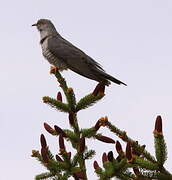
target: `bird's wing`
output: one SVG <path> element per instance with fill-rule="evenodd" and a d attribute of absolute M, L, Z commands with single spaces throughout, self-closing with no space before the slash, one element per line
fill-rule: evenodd
<path fill-rule="evenodd" d="M 126 84 L 113 77 L 105 72 L 102 68 L 100 64 L 99 64 L 90 57 L 87 55 L 82 51 L 66 40 L 60 36 L 55 36 L 48 39 L 48 47 L 50 52 L 60 60 L 67 65 L 68 68 L 77 73 L 88 78 L 95 80 L 99 82 L 103 82 L 107 85 L 111 84 L 110 83 L 108 80 L 118 84 L 122 84 L 126 85 Z"/>
<path fill-rule="evenodd" d="M 66 40 L 61 37 L 60 37 L 55 36 L 48 39 L 48 47 L 50 52 L 54 55 L 60 60 L 64 62 L 68 67 L 70 69 L 82 75 L 85 75 L 85 77 L 87 73 L 90 73 L 90 70 L 95 68 L 101 71 L 104 71 L 101 66 L 100 64 L 99 64 L 90 57 L 87 55 L 82 51 Z"/>

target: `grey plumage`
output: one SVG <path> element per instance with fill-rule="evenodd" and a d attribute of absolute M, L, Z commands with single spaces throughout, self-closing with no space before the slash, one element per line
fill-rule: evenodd
<path fill-rule="evenodd" d="M 32 26 L 37 26 L 38 31 L 40 32 L 41 40 L 40 42 L 42 49 L 43 56 L 49 61 L 49 63 L 55 66 L 60 70 L 70 69 L 71 70 L 81 75 L 90 79 L 95 80 L 102 83 L 106 85 L 109 85 L 111 81 L 118 84 L 122 84 L 126 85 L 126 84 L 106 73 L 103 69 L 100 64 L 99 64 L 89 56 L 69 42 L 69 41 L 65 40 L 56 30 L 54 26 L 51 22 L 50 20 L 44 19 L 40 19 L 37 23 Z"/>

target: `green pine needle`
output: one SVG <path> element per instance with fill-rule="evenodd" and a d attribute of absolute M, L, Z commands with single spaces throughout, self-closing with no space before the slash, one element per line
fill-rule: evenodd
<path fill-rule="evenodd" d="M 146 159 L 152 162 L 156 162 L 155 158 L 153 158 L 155 157 L 151 155 L 148 151 L 144 150 L 142 154 L 143 154 Z"/>
<path fill-rule="evenodd" d="M 75 112 L 76 100 L 74 92 L 72 88 L 68 88 L 66 92 L 63 93 L 65 93 L 68 104 L 70 111 Z"/>
<path fill-rule="evenodd" d="M 122 159 L 119 163 L 118 162 L 115 169 L 118 171 L 122 171 L 121 172 L 126 170 L 127 168 L 127 163 L 128 165 L 126 158 Z"/>
<path fill-rule="evenodd" d="M 127 170 L 115 176 L 119 179 L 124 180 L 128 180 L 135 179 L 135 175 L 131 172 L 128 170 Z"/>
<path fill-rule="evenodd" d="M 162 166 L 163 166 L 163 165 L 167 159 L 167 149 L 166 144 L 164 138 L 165 137 L 161 134 L 156 134 L 158 135 L 154 135 L 155 152 L 156 158 L 158 162 L 159 165 Z"/>
<path fill-rule="evenodd" d="M 85 109 L 93 105 L 104 97 L 104 93 L 100 93 L 96 96 L 91 93 L 82 98 L 76 103 L 75 93 L 72 88 L 68 88 L 67 84 L 65 80 L 61 75 L 59 71 L 51 71 L 56 77 L 61 87 L 66 98 L 67 103 L 64 103 L 53 98 L 47 96 L 43 97 L 43 102 L 60 111 L 64 112 L 69 113 L 69 122 L 71 126 L 72 130 L 66 129 L 63 128 L 65 141 L 66 140 L 71 142 L 72 146 L 77 152 L 69 158 L 69 149 L 67 152 L 62 149 L 60 149 L 62 160 L 57 157 L 57 161 L 53 155 L 50 151 L 48 147 L 47 148 L 48 157 L 47 162 L 43 161 L 42 155 L 38 151 L 34 150 L 32 152 L 32 157 L 34 157 L 50 172 L 43 173 L 36 176 L 34 180 L 44 180 L 48 179 L 57 180 L 68 180 L 71 176 L 75 179 L 81 179 L 76 176 L 81 176 L 86 175 L 83 179 L 87 179 L 86 169 L 87 171 L 85 160 L 91 159 L 97 153 L 93 150 L 88 150 L 84 143 L 85 151 L 86 152 L 80 151 L 80 141 L 81 137 L 91 138 L 91 137 L 95 138 L 100 135 L 95 130 L 99 128 L 99 124 L 96 124 L 96 128 L 92 127 L 85 129 L 81 129 L 78 124 L 77 116 L 77 112 L 83 109 Z M 103 168 L 100 168 L 98 164 L 94 164 L 95 171 L 100 180 L 109 180 L 115 177 L 122 180 L 126 180 L 142 178 L 153 179 L 168 180 L 172 180 L 172 176 L 163 166 L 167 158 L 167 151 L 166 144 L 164 138 L 162 134 L 158 134 L 154 132 L 155 144 L 155 149 L 156 159 L 148 152 L 145 149 L 145 145 L 142 146 L 138 144 L 138 142 L 129 137 L 125 131 L 122 131 L 108 121 L 106 121 L 105 126 L 125 142 L 131 144 L 132 148 L 133 155 L 131 161 L 127 161 L 127 160 L 123 151 L 121 157 L 116 159 L 114 158 L 112 159 L 108 153 L 108 158 L 103 158 Z M 139 169 L 138 174 L 138 178 L 130 169 L 134 167 L 136 167 Z M 102 137 L 102 141 L 103 140 L 108 142 L 107 138 Z M 137 171 L 134 172 L 137 174 Z"/>
<path fill-rule="evenodd" d="M 84 137 L 90 138 L 94 136 L 95 136 L 96 132 L 94 128 L 89 128 L 87 129 L 81 129 L 81 132 Z"/>
<path fill-rule="evenodd" d="M 79 102 L 77 103 L 76 108 L 76 112 L 80 111 L 81 109 L 85 109 L 89 107 L 90 106 L 91 106 L 97 102 L 97 101 L 102 99 L 104 96 L 103 94 L 98 94 L 100 95 L 94 96 L 91 92 L 91 94 L 84 96 L 86 97 L 81 98 Z"/>
<path fill-rule="evenodd" d="M 132 163 L 134 166 L 136 164 L 138 166 L 145 169 L 150 170 L 158 170 L 159 168 L 159 167 L 156 163 L 152 163 L 151 161 L 144 160 L 143 158 L 137 157 L 137 159 L 136 157 Z"/>
<path fill-rule="evenodd" d="M 79 154 L 78 153 L 76 154 L 75 155 L 72 160 L 71 163 L 73 168 L 74 167 L 78 164 L 79 157 Z"/>
<path fill-rule="evenodd" d="M 125 131 L 121 131 L 120 129 L 113 125 L 109 122 L 108 122 L 107 126 L 109 129 L 111 131 L 116 134 L 116 135 L 124 141 L 127 142 L 131 142 L 132 144 L 135 143 L 134 147 L 135 145 L 135 149 L 136 148 L 140 151 L 142 151 L 143 147 L 142 149 L 142 146 L 137 143 L 135 142 L 137 141 L 135 141 L 129 137 L 127 135 Z M 145 158 L 150 161 L 154 163 L 156 162 L 155 158 L 147 151 L 144 149 L 142 153 Z"/>
<path fill-rule="evenodd" d="M 49 149 L 49 148 L 48 146 L 47 151 L 49 159 L 54 160 L 55 160 L 54 157 L 54 156 Z"/>
<path fill-rule="evenodd" d="M 69 112 L 69 108 L 67 104 L 61 102 L 56 100 L 56 99 L 51 98 L 47 96 L 46 96 L 44 97 L 43 98 L 43 102 L 51 106 L 52 107 L 57 109 L 62 112 Z"/>
<path fill-rule="evenodd" d="M 85 153 L 83 158 L 86 159 L 92 159 L 95 155 L 96 154 L 95 150 L 90 150 Z"/>
<path fill-rule="evenodd" d="M 50 160 L 46 166 L 47 169 L 52 173 L 56 174 L 67 169 L 68 168 L 68 164 L 65 162 L 61 162 L 53 160 L 51 160 L 51 162 Z"/>
<path fill-rule="evenodd" d="M 47 173 L 43 173 L 35 176 L 35 180 L 44 180 L 54 176 L 54 174 L 50 172 L 45 172 Z"/>
<path fill-rule="evenodd" d="M 79 141 L 80 138 L 79 138 L 77 134 L 70 130 L 66 129 L 64 129 L 64 131 L 67 135 L 67 136 L 66 140 L 69 141 L 71 141 L 75 143 Z"/>

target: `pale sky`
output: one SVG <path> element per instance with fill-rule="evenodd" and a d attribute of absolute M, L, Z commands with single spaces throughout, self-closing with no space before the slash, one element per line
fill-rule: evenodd
<path fill-rule="evenodd" d="M 58 153 L 58 148 L 57 139 L 46 132 L 43 127 L 43 123 L 46 122 L 51 125 L 57 125 L 63 128 L 68 128 L 68 120 L 66 114 L 58 112 L 42 103 L 42 97 L 47 96 L 56 97 L 56 93 L 60 90 L 54 77 L 49 74 L 49 65 L 42 55 L 39 43 L 39 33 L 31 25 L 41 18 L 46 18 L 51 19 L 60 34 L 85 52 L 101 64 L 107 72 L 128 84 L 126 87 L 113 84 L 106 89 L 106 97 L 100 102 L 90 109 L 84 110 L 78 114 L 81 128 L 93 126 L 100 117 L 104 116 L 108 116 L 110 121 L 122 130 L 127 131 L 129 136 L 145 145 L 147 150 L 154 154 L 153 134 L 154 124 L 157 115 L 161 115 L 163 119 L 163 129 L 168 149 L 168 159 L 165 166 L 170 171 L 172 171 L 172 164 L 169 163 L 172 156 L 172 143 L 171 139 L 172 121 L 172 81 L 171 83 L 172 69 L 172 1 L 163 0 L 124 0 L 120 1 L 114 0 L 91 0 L 83 1 L 77 0 L 49 1 L 33 0 L 27 1 L 17 0 L 13 1 L 7 0 L 1 3 L 0 18 L 1 16 L 1 33 L 0 74 L 1 93 L 0 97 L 1 101 L 0 116 L 1 121 L 0 130 L 1 145 L 0 156 L 0 180 L 22 179 L 29 180 L 34 179 L 35 175 L 47 171 L 34 158 L 30 157 L 32 149 L 40 149 L 39 137 L 42 132 L 45 135 L 50 148 L 54 153 Z M 87 94 L 92 92 L 97 83 L 80 76 L 70 71 L 62 73 L 68 83 L 75 91 L 78 99 Z M 85 140 L 88 147 L 96 150 L 97 154 L 88 164 L 88 169 L 89 179 L 97 179 L 93 172 L 92 164 L 94 160 L 98 161 L 100 165 L 103 152 L 114 151 L 114 146 L 91 140 Z M 102 128 L 100 132 L 116 140 L 118 139 L 114 134 L 110 134 L 106 128 Z M 122 143 L 124 149 L 126 143 Z"/>

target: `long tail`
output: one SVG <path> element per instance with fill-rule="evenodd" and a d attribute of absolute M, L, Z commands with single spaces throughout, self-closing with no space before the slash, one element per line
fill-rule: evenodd
<path fill-rule="evenodd" d="M 115 83 L 120 85 L 121 84 L 125 85 L 126 86 L 128 85 L 123 82 L 119 80 L 104 72 L 101 72 L 102 77 L 111 81 Z"/>

